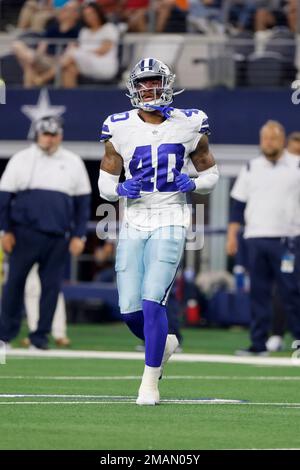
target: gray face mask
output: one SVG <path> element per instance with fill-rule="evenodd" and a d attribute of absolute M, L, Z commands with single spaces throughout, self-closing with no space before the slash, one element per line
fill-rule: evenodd
<path fill-rule="evenodd" d="M 150 112 L 149 105 L 160 106 L 167 106 L 173 101 L 173 97 L 179 92 L 174 93 L 173 87 L 175 79 L 175 75 L 170 71 L 169 67 L 159 60 L 152 58 L 146 58 L 139 61 L 133 69 L 127 83 L 128 93 L 127 95 L 130 99 L 133 106 Z M 153 100 L 145 103 L 141 94 L 141 90 L 137 88 L 137 84 L 144 78 L 159 78 L 161 81 L 161 87 L 155 92 L 155 96 Z"/>

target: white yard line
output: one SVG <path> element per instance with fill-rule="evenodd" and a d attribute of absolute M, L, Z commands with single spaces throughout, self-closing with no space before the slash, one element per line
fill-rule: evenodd
<path fill-rule="evenodd" d="M 134 403 L 134 400 L 130 401 L 61 401 L 63 402 L 57 401 L 43 401 L 45 402 L 39 401 L 33 401 L 17 402 L 19 401 L 12 402 L 14 401 L 2 402 L 0 400 L 0 406 L 3 405 L 57 405 L 75 405 L 82 404 L 86 405 L 97 404 L 97 405 L 102 404 L 123 404 Z"/>
<path fill-rule="evenodd" d="M 144 353 L 134 352 L 95 351 L 50 350 L 46 351 L 20 349 L 16 348 L 6 351 L 7 357 L 47 358 L 95 359 L 110 359 L 133 360 L 144 360 Z M 194 362 L 217 363 L 238 364 L 261 365 L 292 366 L 300 366 L 300 359 L 281 357 L 255 357 L 251 356 L 243 357 L 227 355 L 209 354 L 194 354 L 176 354 L 172 356 L 171 361 L 174 362 Z"/>
<path fill-rule="evenodd" d="M 211 376 L 197 375 L 193 376 L 185 375 L 165 375 L 162 380 L 196 380 L 227 381 L 225 380 L 234 381 L 300 381 L 300 376 Z M 65 381 L 117 381 L 140 380 L 142 376 L 20 376 L 6 375 L 4 376 L 0 374 L 0 379 L 9 380 L 34 380 Z"/>
<path fill-rule="evenodd" d="M 112 398 L 121 399 L 134 399 L 134 396 L 126 396 L 98 395 L 92 395 L 72 394 L 0 394 L 0 399 L 3 398 L 57 398 L 79 398 L 77 399 L 86 398 L 94 398 L 96 399 L 103 398 L 114 399 Z"/>
<path fill-rule="evenodd" d="M 92 395 L 80 395 L 36 394 L 1 394 L 0 399 L 19 398 L 36 398 L 40 400 L 23 401 L 19 400 L 9 401 L 0 401 L 0 405 L 68 405 L 79 405 L 86 404 L 90 405 L 107 404 L 114 404 L 135 403 L 136 397 L 128 396 L 120 397 L 122 396 Z M 251 406 L 268 406 L 300 409 L 300 403 L 273 402 L 248 402 L 239 400 L 221 399 L 214 399 L 201 398 L 197 399 L 162 399 L 161 404 L 200 405 L 228 405 Z M 61 399 L 63 398 L 70 399 L 61 401 L 57 400 L 48 400 L 40 401 L 41 398 Z M 78 398 L 78 400 L 74 400 L 74 398 Z"/>

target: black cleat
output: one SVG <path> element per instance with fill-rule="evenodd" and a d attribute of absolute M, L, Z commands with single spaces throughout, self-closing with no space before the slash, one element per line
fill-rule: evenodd
<path fill-rule="evenodd" d="M 248 347 L 250 348 L 241 349 L 236 351 L 235 354 L 235 355 L 240 356 L 268 356 L 268 352 L 267 349 L 258 349 L 253 346 Z"/>

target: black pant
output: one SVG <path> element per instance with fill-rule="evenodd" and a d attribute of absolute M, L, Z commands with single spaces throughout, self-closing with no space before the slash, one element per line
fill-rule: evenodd
<path fill-rule="evenodd" d="M 282 304 L 281 298 L 279 294 L 277 286 L 275 285 L 273 289 L 272 306 L 273 311 L 272 328 L 272 335 L 282 336 L 283 337 L 285 333 L 286 329 L 286 316 L 285 311 Z"/>
<path fill-rule="evenodd" d="M 271 328 L 272 311 L 271 306 L 271 296 L 274 280 L 278 288 L 278 292 L 285 312 L 287 316 L 288 326 L 290 330 L 296 339 L 300 339 L 300 236 L 295 239 L 293 250 L 295 257 L 295 268 L 293 273 L 281 273 L 281 258 L 288 249 L 287 242 L 279 238 L 252 238 L 247 240 L 250 278 L 251 288 L 250 292 L 251 306 L 251 338 L 253 346 L 259 349 L 264 349 L 267 338 Z"/>
<path fill-rule="evenodd" d="M 18 334 L 20 329 L 22 317 L 25 282 L 28 274 L 30 270 L 35 263 L 39 263 L 39 275 L 41 282 L 40 315 L 37 330 L 30 334 L 31 343 L 38 347 L 42 347 L 48 343 L 47 335 L 51 329 L 52 322 L 56 307 L 68 251 L 68 242 L 64 236 L 60 236 L 38 232 L 27 227 L 19 226 L 14 231 L 16 238 L 16 244 L 9 260 L 9 270 L 8 279 L 3 289 L 1 316 L 0 317 L 0 339 L 6 342 L 12 341 Z"/>

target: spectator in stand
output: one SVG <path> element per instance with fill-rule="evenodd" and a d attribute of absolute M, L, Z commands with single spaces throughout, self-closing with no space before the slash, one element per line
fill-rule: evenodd
<path fill-rule="evenodd" d="M 204 33 L 208 32 L 213 31 L 216 24 L 221 25 L 223 19 L 222 10 L 223 0 L 190 0 L 189 17 L 189 22 L 193 29 Z"/>
<path fill-rule="evenodd" d="M 53 4 L 54 7 L 56 8 L 60 8 L 67 4 L 70 1 L 68 0 L 52 0 Z"/>
<path fill-rule="evenodd" d="M 101 7 L 106 17 L 109 21 L 116 22 L 118 21 L 120 6 L 120 0 L 98 0 L 98 3 Z"/>
<path fill-rule="evenodd" d="M 248 0 L 244 1 L 240 0 L 232 0 L 229 11 L 229 20 L 238 30 L 243 31 L 247 30 L 254 31 L 264 31 L 274 27 L 275 26 L 282 26 L 286 24 L 286 15 L 284 9 L 287 3 L 287 0 Z"/>
<path fill-rule="evenodd" d="M 120 13 L 120 8 L 122 0 L 95 0 L 96 3 L 102 8 L 103 12 L 107 19 L 108 20 L 114 22 L 118 22 Z M 91 0 L 79 0 L 82 5 L 89 2 Z"/>
<path fill-rule="evenodd" d="M 115 77 L 118 71 L 119 66 L 118 61 L 118 52 L 119 30 L 113 23 L 108 23 L 102 9 L 96 2 L 89 2 L 83 5 L 82 13 L 85 26 L 81 29 L 78 40 L 78 45 L 72 44 L 68 47 L 60 61 L 62 69 L 62 78 L 63 86 L 67 88 L 72 88 L 77 86 L 79 75 L 98 80 L 109 80 Z"/>
<path fill-rule="evenodd" d="M 186 32 L 186 20 L 189 4 L 188 0 L 156 0 L 150 4 L 149 0 L 121 0 L 120 19 L 125 20 L 128 25 L 128 30 L 132 32 L 146 32 L 150 30 L 151 26 L 149 23 L 151 13 L 150 6 L 152 7 L 155 18 L 154 28 L 155 32 Z"/>
<path fill-rule="evenodd" d="M 241 38 L 251 37 L 251 33 L 254 32 L 255 50 L 255 54 L 263 54 L 265 50 L 272 51 L 272 46 L 274 37 L 278 42 L 281 37 L 286 40 L 291 35 L 289 31 L 288 24 L 287 12 L 289 0 L 248 0 L 244 2 L 240 0 L 232 0 L 231 5 L 229 9 L 229 22 L 239 34 Z M 295 54 L 295 47 L 291 38 L 290 48 L 286 43 L 283 43 L 289 50 L 287 54 L 283 53 L 287 60 Z M 294 60 L 292 57 L 291 64 L 287 67 L 286 74 L 292 76 L 288 80 L 292 80 L 295 72 L 292 64 Z M 225 17 L 228 16 L 225 12 Z"/>
<path fill-rule="evenodd" d="M 9 32 L 15 28 L 17 24 L 18 20 L 19 13 L 23 5 L 25 0 L 0 0 L 0 32 L 5 31 Z"/>
<path fill-rule="evenodd" d="M 286 4 L 286 1 L 276 0 L 271 1 L 267 1 L 253 2 L 258 4 L 255 10 L 254 23 L 254 27 L 255 31 L 264 31 L 272 28 L 276 26 L 287 26 L 287 20 L 284 8 Z"/>
<path fill-rule="evenodd" d="M 52 0 L 27 0 L 22 7 L 19 15 L 17 27 L 22 30 L 30 30 L 28 31 L 39 33 L 44 31 L 47 22 L 51 19 L 55 17 L 55 11 Z"/>
<path fill-rule="evenodd" d="M 119 18 L 127 23 L 128 27 L 128 31 L 133 32 L 146 32 L 148 28 L 147 23 L 147 16 L 150 4 L 149 0 L 119 0 Z"/>
<path fill-rule="evenodd" d="M 56 20 L 50 23 L 43 34 L 43 40 L 40 41 L 36 49 L 27 46 L 23 41 L 19 40 L 14 42 L 12 47 L 14 52 L 24 71 L 24 87 L 41 86 L 53 79 L 56 73 L 58 60 L 58 55 L 59 51 L 63 50 L 65 46 L 61 45 L 57 46 L 51 45 L 51 39 L 59 39 L 64 40 L 77 39 L 80 29 L 80 14 L 79 5 L 76 1 L 72 0 L 59 10 Z"/>
<path fill-rule="evenodd" d="M 181 33 L 187 31 L 186 20 L 189 7 L 189 0 L 157 0 L 154 6 L 156 11 L 156 32 L 160 32 Z"/>
<path fill-rule="evenodd" d="M 297 4 L 298 6 L 297 0 L 289 0 L 286 8 L 287 20 L 288 26 L 290 30 L 294 33 L 296 33 L 298 28 L 297 27 L 297 14 L 298 16 L 297 8 Z"/>

